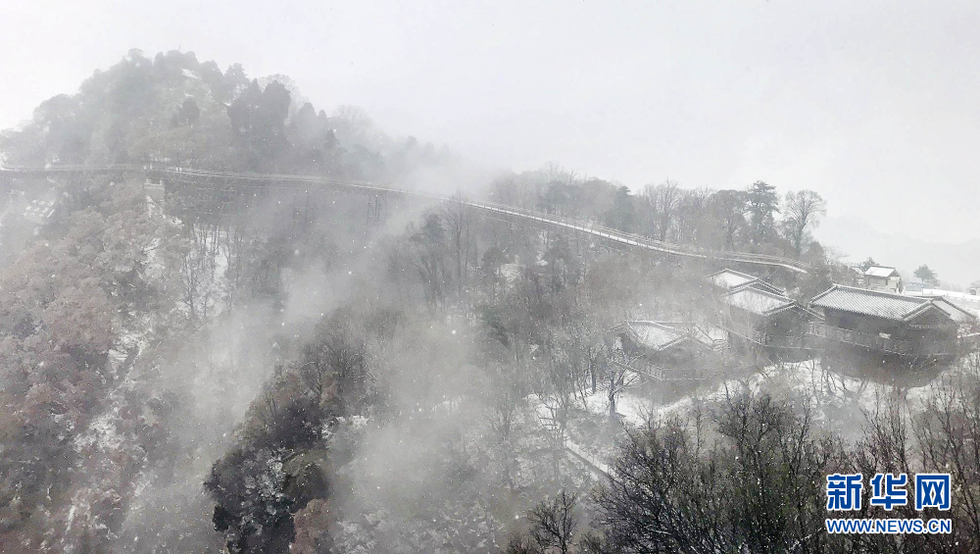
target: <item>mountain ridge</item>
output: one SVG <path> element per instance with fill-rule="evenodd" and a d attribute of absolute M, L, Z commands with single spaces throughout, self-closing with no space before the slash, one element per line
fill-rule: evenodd
<path fill-rule="evenodd" d="M 921 265 L 925 264 L 938 273 L 941 282 L 958 287 L 964 287 L 980 278 L 980 237 L 957 243 L 945 243 L 918 239 L 906 233 L 888 233 L 880 231 L 861 219 L 850 216 L 838 217 L 832 216 L 825 218 L 814 232 L 815 237 L 825 245 L 839 250 L 844 261 L 857 263 L 871 257 L 880 264 L 896 267 L 908 279 L 912 279 L 912 272 Z"/>

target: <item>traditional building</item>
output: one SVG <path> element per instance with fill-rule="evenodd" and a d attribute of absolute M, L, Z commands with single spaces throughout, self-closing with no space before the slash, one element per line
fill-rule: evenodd
<path fill-rule="evenodd" d="M 899 293 L 904 290 L 902 279 L 898 272 L 894 267 L 878 266 L 872 266 L 864 271 L 864 283 L 867 288 L 871 290 Z"/>
<path fill-rule="evenodd" d="M 810 335 L 822 339 L 827 350 L 844 347 L 915 361 L 954 358 L 958 351 L 958 340 L 967 328 L 976 324 L 975 316 L 942 298 L 918 297 L 844 286 L 835 285 L 812 299 L 809 307 L 822 315 L 823 321 L 810 323 Z"/>
<path fill-rule="evenodd" d="M 848 274 L 848 284 L 854 285 L 860 287 L 865 287 L 866 283 L 865 270 L 858 266 L 850 266 Z"/>
<path fill-rule="evenodd" d="M 927 286 L 917 291 L 906 290 L 906 294 L 929 298 L 941 298 L 953 305 L 954 307 L 966 312 L 975 316 L 980 317 L 980 296 L 966 292 L 962 292 L 933 288 Z"/>
<path fill-rule="evenodd" d="M 724 294 L 721 299 L 720 325 L 729 334 L 729 343 L 760 347 L 772 354 L 776 354 L 781 352 L 795 356 L 805 348 L 806 324 L 813 314 L 795 301 L 785 295 L 749 286 L 743 286 Z"/>
<path fill-rule="evenodd" d="M 784 295 L 786 291 L 765 281 L 758 277 L 726 268 L 710 275 L 708 275 L 705 279 L 722 292 L 729 292 L 748 287 L 753 287 L 760 290 L 764 290 L 775 294 Z"/>
<path fill-rule="evenodd" d="M 705 377 L 706 358 L 710 357 L 713 352 L 723 347 L 725 341 L 699 327 L 673 323 L 646 321 L 628 321 L 611 329 L 616 341 L 614 361 L 643 376 L 656 380 L 666 381 L 677 380 L 699 380 Z"/>

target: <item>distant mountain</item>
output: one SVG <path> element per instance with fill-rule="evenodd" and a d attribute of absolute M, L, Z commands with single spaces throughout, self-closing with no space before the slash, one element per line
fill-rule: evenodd
<path fill-rule="evenodd" d="M 846 256 L 844 261 L 861 262 L 869 256 L 882 265 L 894 266 L 907 278 L 911 278 L 913 271 L 923 263 L 938 273 L 942 282 L 964 287 L 980 278 L 980 238 L 957 244 L 929 242 L 911 237 L 904 233 L 892 234 L 881 232 L 860 219 L 849 217 L 827 217 L 815 231 L 816 238 L 824 245 L 835 249 Z"/>

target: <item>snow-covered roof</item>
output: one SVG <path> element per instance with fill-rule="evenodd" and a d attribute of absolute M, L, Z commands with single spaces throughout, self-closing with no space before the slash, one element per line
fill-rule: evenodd
<path fill-rule="evenodd" d="M 970 294 L 961 292 L 930 288 L 923 288 L 922 290 L 913 293 L 918 296 L 929 297 L 942 297 L 953 305 L 970 313 L 976 317 L 980 317 L 980 295 Z"/>
<path fill-rule="evenodd" d="M 933 296 L 932 298 L 934 305 L 946 313 L 952 319 L 958 323 L 964 324 L 976 321 L 977 317 L 966 308 L 955 303 L 948 298 L 941 296 Z"/>
<path fill-rule="evenodd" d="M 757 277 L 726 268 L 723 270 L 710 275 L 706 278 L 715 285 L 722 288 L 731 289 L 757 280 Z"/>
<path fill-rule="evenodd" d="M 732 292 L 746 288 L 753 288 L 774 294 L 781 296 L 785 296 L 785 289 L 780 288 L 765 281 L 759 279 L 731 289 Z"/>
<path fill-rule="evenodd" d="M 947 301 L 941 299 L 911 296 L 845 286 L 836 284 L 811 300 L 811 307 L 830 309 L 900 321 L 906 321 L 915 317 L 931 307 L 935 307 L 952 319 L 951 311 L 965 312 L 954 307 Z"/>
<path fill-rule="evenodd" d="M 625 328 L 632 340 L 647 349 L 653 351 L 661 351 L 688 340 L 692 340 L 710 348 L 714 346 L 714 339 L 699 329 L 695 334 L 683 324 L 649 321 L 634 320 L 626 322 Z"/>
<path fill-rule="evenodd" d="M 694 327 L 690 331 L 693 338 L 713 348 L 718 347 L 719 345 L 727 340 L 727 332 L 719 328 L 699 325 Z"/>
<path fill-rule="evenodd" d="M 945 297 L 948 299 L 954 299 L 958 301 L 980 303 L 980 295 L 942 289 L 923 287 L 922 296 Z"/>
<path fill-rule="evenodd" d="M 749 286 L 737 290 L 723 296 L 723 301 L 731 306 L 759 315 L 768 316 L 796 305 L 793 300 L 785 296 Z"/>
<path fill-rule="evenodd" d="M 898 274 L 897 270 L 893 267 L 881 266 L 871 266 L 863 273 L 867 276 L 872 277 L 887 278 Z"/>
<path fill-rule="evenodd" d="M 627 324 L 631 337 L 639 344 L 651 350 L 661 350 L 684 339 L 686 334 L 666 325 L 651 321 L 630 321 Z"/>
<path fill-rule="evenodd" d="M 708 275 L 706 279 L 717 287 L 732 291 L 744 287 L 753 287 L 770 292 L 778 294 L 784 293 L 785 291 L 755 276 L 726 268 L 718 272 Z"/>

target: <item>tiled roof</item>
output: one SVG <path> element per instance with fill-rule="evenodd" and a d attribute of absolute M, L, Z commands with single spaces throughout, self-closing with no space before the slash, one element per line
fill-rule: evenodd
<path fill-rule="evenodd" d="M 753 288 L 764 291 L 781 296 L 785 296 L 785 290 L 762 280 L 757 279 L 753 281 L 730 289 L 731 292 L 737 291 L 746 288 Z"/>
<path fill-rule="evenodd" d="M 685 333 L 672 328 L 666 325 L 650 321 L 630 321 L 627 325 L 633 339 L 646 348 L 653 350 L 660 350 L 669 346 L 685 338 Z"/>
<path fill-rule="evenodd" d="M 947 298 L 940 296 L 933 296 L 932 299 L 935 306 L 943 311 L 952 319 L 958 323 L 972 323 L 978 319 L 970 312 Z"/>
<path fill-rule="evenodd" d="M 794 305 L 795 303 L 792 299 L 778 294 L 754 288 L 750 286 L 732 292 L 723 296 L 723 301 L 728 304 L 746 311 L 760 315 L 770 315 Z"/>
<path fill-rule="evenodd" d="M 694 327 L 690 332 L 693 338 L 707 346 L 713 348 L 717 348 L 727 340 L 727 333 L 721 328 L 701 326 L 699 325 Z"/>
<path fill-rule="evenodd" d="M 694 340 L 709 348 L 714 347 L 714 341 L 712 337 L 695 327 L 696 333 L 682 324 L 648 321 L 639 321 L 635 320 L 626 322 L 626 328 L 632 339 L 638 344 L 650 350 L 660 351 L 688 340 Z"/>
<path fill-rule="evenodd" d="M 723 288 L 729 289 L 749 283 L 758 279 L 757 277 L 747 274 L 738 272 L 727 268 L 723 270 L 708 276 L 707 279 L 717 286 Z"/>
<path fill-rule="evenodd" d="M 929 306 L 936 305 L 931 299 L 857 288 L 840 285 L 835 285 L 826 291 L 818 295 L 811 300 L 811 307 L 826 308 L 894 320 L 903 321 L 917 315 Z"/>
<path fill-rule="evenodd" d="M 707 276 L 706 279 L 716 286 L 730 291 L 745 287 L 753 287 L 757 288 L 778 294 L 783 294 L 785 291 L 755 276 L 726 268 L 726 269 Z"/>
<path fill-rule="evenodd" d="M 867 276 L 885 278 L 889 277 L 894 274 L 897 274 L 897 270 L 893 267 L 877 266 L 871 266 L 863 273 Z"/>
<path fill-rule="evenodd" d="M 980 296 L 962 292 L 931 288 L 924 288 L 919 292 L 913 293 L 918 296 L 937 298 L 941 298 L 975 317 L 980 317 Z"/>

